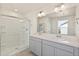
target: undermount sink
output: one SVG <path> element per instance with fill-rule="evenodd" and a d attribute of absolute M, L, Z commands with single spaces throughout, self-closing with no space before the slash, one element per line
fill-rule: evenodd
<path fill-rule="evenodd" d="M 64 40 L 57 40 L 63 43 L 70 43 L 68 41 Z"/>
<path fill-rule="evenodd" d="M 67 41 L 62 41 L 60 42 L 69 43 L 68 41 Z"/>

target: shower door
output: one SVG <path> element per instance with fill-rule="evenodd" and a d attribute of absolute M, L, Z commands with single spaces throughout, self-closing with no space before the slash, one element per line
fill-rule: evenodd
<path fill-rule="evenodd" d="M 0 42 L 1 46 L 0 44 L 1 49 L 0 50 L 1 50 L 1 54 L 2 56 L 13 55 L 16 53 L 17 53 L 23 50 L 28 48 L 29 46 L 29 22 L 25 20 L 15 18 L 5 17 L 0 17 L 0 38 L 1 44 Z"/>

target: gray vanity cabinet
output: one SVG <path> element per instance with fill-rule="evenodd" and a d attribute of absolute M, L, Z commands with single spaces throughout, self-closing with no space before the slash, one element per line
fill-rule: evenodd
<path fill-rule="evenodd" d="M 50 41 L 46 40 L 43 40 L 43 48 L 42 46 L 43 51 L 43 55 L 54 56 L 73 56 L 73 47 L 62 44 Z"/>
<path fill-rule="evenodd" d="M 30 48 L 32 52 L 39 56 L 79 56 L 79 48 L 72 46 L 60 43 L 52 41 L 47 40 L 34 37 L 31 37 L 30 40 Z"/>
<path fill-rule="evenodd" d="M 41 56 L 41 40 L 40 39 L 31 37 L 29 44 L 30 42 L 30 50 L 35 54 L 39 56 Z"/>
<path fill-rule="evenodd" d="M 57 48 L 55 48 L 55 56 L 73 56 L 73 53 L 69 52 L 68 51 Z"/>
<path fill-rule="evenodd" d="M 45 56 L 54 56 L 54 47 L 52 47 L 46 44 L 43 44 L 42 47 L 42 55 Z"/>
<path fill-rule="evenodd" d="M 73 48 L 69 46 L 57 43 L 51 41 L 45 40 L 43 40 L 43 45 L 42 43 L 43 47 L 42 46 L 43 52 L 42 50 L 43 54 L 43 55 L 54 56 L 73 56 Z"/>

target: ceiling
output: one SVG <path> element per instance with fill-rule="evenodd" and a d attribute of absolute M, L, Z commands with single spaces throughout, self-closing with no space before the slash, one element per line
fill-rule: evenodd
<path fill-rule="evenodd" d="M 7 10 L 16 12 L 15 10 L 15 9 L 19 10 L 17 12 L 22 14 L 27 14 L 33 12 L 39 11 L 42 10 L 46 12 L 50 12 L 49 11 L 54 9 L 56 6 L 61 5 L 58 3 L 0 3 L 0 9 L 3 10 Z M 64 4 L 69 7 L 70 6 L 76 5 L 78 4 Z"/>
<path fill-rule="evenodd" d="M 18 11 L 17 12 L 25 14 L 23 13 L 29 13 L 34 12 L 40 10 L 51 9 L 52 6 L 52 10 L 57 4 L 43 3 L 45 4 L 41 3 L 7 3 L 9 4 L 5 3 L 6 4 L 2 3 L 4 4 L 0 4 L 1 6 L 2 11 L 3 10 L 7 10 L 14 11 L 14 9 L 18 9 Z"/>

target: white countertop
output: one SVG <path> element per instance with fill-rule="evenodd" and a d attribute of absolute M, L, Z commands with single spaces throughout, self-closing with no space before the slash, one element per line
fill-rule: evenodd
<path fill-rule="evenodd" d="M 58 35 L 54 34 L 50 34 L 44 33 L 40 34 L 36 33 L 36 34 L 30 36 L 34 37 L 39 38 L 44 40 L 53 41 L 53 42 L 65 44 L 71 46 L 78 47 L 79 49 L 79 39 L 77 37 L 73 36 L 69 36 L 63 35 L 60 37 L 55 37 Z"/>

